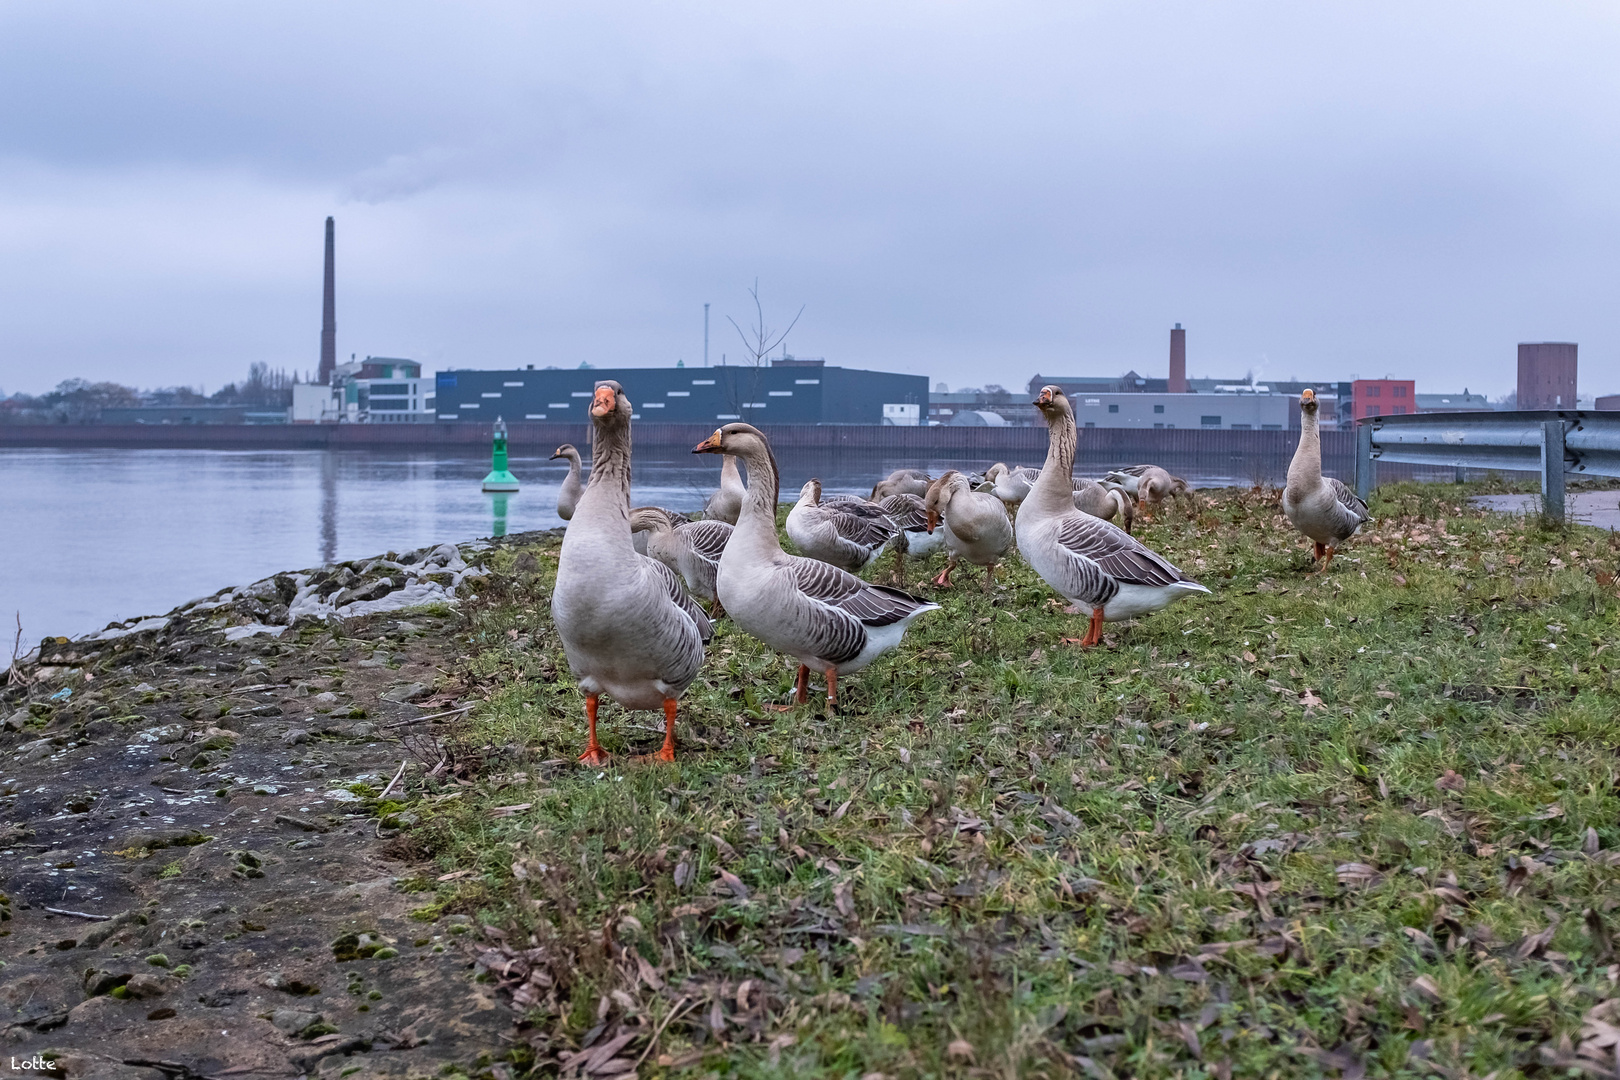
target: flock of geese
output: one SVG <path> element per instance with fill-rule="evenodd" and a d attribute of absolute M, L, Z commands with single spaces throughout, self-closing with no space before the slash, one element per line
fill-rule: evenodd
<path fill-rule="evenodd" d="M 876 485 L 869 497 L 823 496 L 819 480 L 806 482 L 786 519 L 785 532 L 800 554 L 785 552 L 778 533 L 779 471 L 766 434 L 745 423 L 727 423 L 692 451 L 723 456 L 721 482 L 698 521 L 662 507 L 631 507 L 631 404 L 618 382 L 599 382 L 590 407 L 595 448 L 588 481 L 582 485 L 580 453 L 570 444 L 553 454 L 570 464 L 557 509 L 567 522 L 552 599 L 552 614 L 571 669 L 584 693 L 589 737 L 580 761 L 597 767 L 609 761 L 595 730 L 600 696 L 606 694 L 630 710 L 664 710 L 665 741 L 651 759 L 674 761 L 677 701 L 699 673 L 714 620 L 726 616 L 741 630 L 798 662 L 794 701 L 806 703 L 811 671 L 825 678 L 828 708 L 836 707 L 838 681 L 897 647 L 911 622 L 940 605 L 907 592 L 855 576 L 889 550 L 894 553 L 896 580 L 903 581 L 904 558 L 944 548 L 948 561 L 933 584 L 948 588 L 952 571 L 964 562 L 983 567 L 986 590 L 997 566 L 1015 549 L 1043 580 L 1089 620 L 1082 647 L 1101 643 L 1103 623 L 1149 614 L 1207 589 L 1132 536 L 1131 528 L 1167 499 L 1193 499 L 1184 481 L 1151 464 L 1119 470 L 1097 482 L 1072 476 L 1078 434 L 1072 407 L 1059 386 L 1044 386 L 1033 403 L 1049 426 L 1049 451 L 1041 469 L 995 466 L 978 476 L 953 469 L 934 479 L 918 470 L 898 470 Z M 1313 542 L 1324 571 L 1336 550 L 1369 520 L 1366 505 L 1340 481 L 1322 476 L 1316 400 L 1309 389 L 1301 397 L 1301 437 L 1284 489 L 1283 506 L 1289 520 Z"/>

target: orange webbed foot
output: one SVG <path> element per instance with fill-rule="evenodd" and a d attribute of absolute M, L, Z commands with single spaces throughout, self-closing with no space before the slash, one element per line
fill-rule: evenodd
<path fill-rule="evenodd" d="M 598 745 L 590 747 L 578 757 L 577 762 L 592 767 L 604 767 L 611 761 L 610 755 Z"/>

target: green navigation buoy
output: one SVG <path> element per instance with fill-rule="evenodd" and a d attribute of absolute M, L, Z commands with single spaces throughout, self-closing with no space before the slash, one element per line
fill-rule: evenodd
<path fill-rule="evenodd" d="M 482 491 L 487 492 L 516 492 L 520 489 L 518 480 L 508 469 L 507 430 L 502 419 L 497 417 L 493 433 L 492 470 L 482 481 Z"/>

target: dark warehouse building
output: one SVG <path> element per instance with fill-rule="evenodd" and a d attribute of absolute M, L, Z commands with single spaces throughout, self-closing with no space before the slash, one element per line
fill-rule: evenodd
<path fill-rule="evenodd" d="M 493 421 L 498 415 L 508 421 L 584 421 L 597 381 L 617 380 L 633 404 L 637 420 L 717 424 L 738 419 L 757 424 L 890 424 L 915 427 L 928 408 L 928 377 L 827 366 L 822 361 L 773 361 L 769 367 L 722 366 L 699 368 L 607 368 L 487 370 L 447 370 L 437 374 L 436 401 L 438 422 Z"/>

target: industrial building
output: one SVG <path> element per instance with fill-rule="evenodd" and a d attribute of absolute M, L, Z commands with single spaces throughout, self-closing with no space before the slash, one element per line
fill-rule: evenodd
<path fill-rule="evenodd" d="M 1414 381 L 1389 379 L 1357 379 L 1351 383 L 1351 419 L 1357 420 L 1372 417 L 1410 414 L 1417 411 L 1417 404 Z"/>
<path fill-rule="evenodd" d="M 331 374 L 331 385 L 301 384 L 293 386 L 294 396 L 289 418 L 292 423 L 394 423 L 431 422 L 435 419 L 436 403 L 435 379 L 421 377 L 421 363 L 407 359 L 369 356 L 363 361 L 355 361 L 335 367 Z"/>
<path fill-rule="evenodd" d="M 717 424 L 738 420 L 759 424 L 855 424 L 917 426 L 928 403 L 927 377 L 829 366 L 823 360 L 772 360 L 768 366 L 736 366 L 653 368 L 606 368 L 481 370 L 459 369 L 438 372 L 436 386 L 438 422 L 477 421 L 491 423 L 498 415 L 508 421 L 584 421 L 598 380 L 618 381 L 635 407 L 635 418 L 647 421 Z"/>
<path fill-rule="evenodd" d="M 1544 342 L 1540 343 L 1522 343 L 1518 344 L 1517 407 L 1523 410 L 1574 409 L 1577 404 L 1577 343 Z"/>

